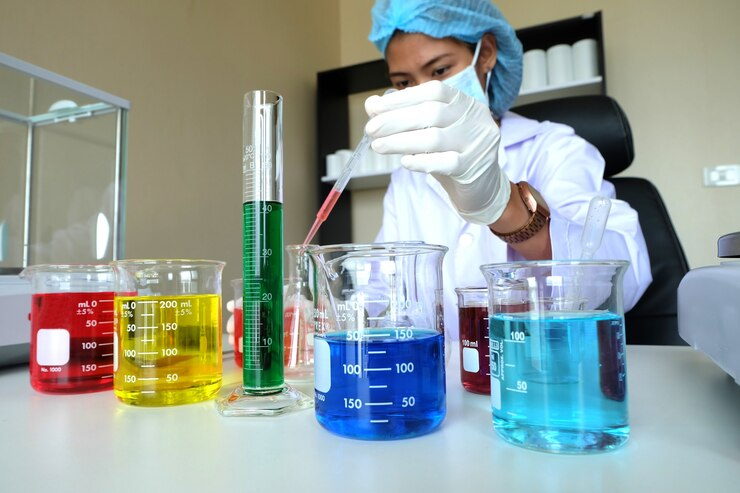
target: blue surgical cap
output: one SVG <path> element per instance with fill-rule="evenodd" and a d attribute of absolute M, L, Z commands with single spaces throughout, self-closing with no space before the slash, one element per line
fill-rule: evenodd
<path fill-rule="evenodd" d="M 497 45 L 497 54 L 496 61 L 488 88 L 489 105 L 494 115 L 500 117 L 510 108 L 519 93 L 522 77 L 522 47 L 512 27 L 503 16 L 499 9 L 488 0 L 377 0 L 371 11 L 373 24 L 369 39 L 384 56 L 390 39 L 397 30 L 408 33 L 420 33 L 436 38 L 450 37 L 469 43 L 477 43 L 483 35 L 490 32 L 494 35 Z"/>

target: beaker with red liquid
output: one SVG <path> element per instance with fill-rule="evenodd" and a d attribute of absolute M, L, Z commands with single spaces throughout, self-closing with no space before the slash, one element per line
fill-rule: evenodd
<path fill-rule="evenodd" d="M 283 292 L 283 319 L 284 373 L 285 381 L 303 382 L 313 379 L 314 352 L 313 347 L 313 299 L 309 287 L 310 267 L 306 250 L 310 245 L 288 245 L 286 249 L 287 257 L 287 268 Z M 234 291 L 234 360 L 238 367 L 243 367 L 243 332 L 242 279 L 235 279 L 231 281 Z"/>
<path fill-rule="evenodd" d="M 114 357 L 114 276 L 112 268 L 107 265 L 37 265 L 26 268 L 21 275 L 32 282 L 30 358 L 29 368 L 32 387 L 37 391 L 51 393 L 86 393 L 112 389 Z"/>
<path fill-rule="evenodd" d="M 464 389 L 473 393 L 490 394 L 490 366 L 488 320 L 488 288 L 467 287 L 469 288 L 455 288 L 458 300 L 460 350 L 460 364 L 461 382 Z"/>
<path fill-rule="evenodd" d="M 313 296 L 309 287 L 309 280 L 312 276 L 311 267 L 306 249 L 316 245 L 286 245 L 287 263 L 284 291 L 284 353 L 285 375 L 286 380 L 300 382 L 313 380 L 314 370 Z"/>
<path fill-rule="evenodd" d="M 234 290 L 234 360 L 237 367 L 242 368 L 243 366 L 243 298 L 243 281 L 240 277 L 239 279 L 233 279 L 231 283 Z"/>

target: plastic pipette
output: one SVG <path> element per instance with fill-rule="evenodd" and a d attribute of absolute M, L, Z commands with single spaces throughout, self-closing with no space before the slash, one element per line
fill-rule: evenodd
<path fill-rule="evenodd" d="M 347 184 L 352 174 L 354 169 L 363 158 L 370 145 L 370 138 L 365 134 L 355 149 L 347 164 L 341 174 L 337 179 L 318 212 L 315 220 L 303 244 L 308 244 L 314 237 L 321 225 L 327 218 Z"/>
<path fill-rule="evenodd" d="M 581 252 L 580 259 L 591 260 L 601 244 L 611 205 L 611 200 L 603 196 L 595 196 L 590 201 L 581 241 Z"/>

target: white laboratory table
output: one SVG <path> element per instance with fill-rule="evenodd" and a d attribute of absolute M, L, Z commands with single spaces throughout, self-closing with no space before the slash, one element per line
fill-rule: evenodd
<path fill-rule="evenodd" d="M 0 371 L 0 492 L 264 492 L 508 492 L 740 492 L 740 387 L 704 355 L 686 347 L 629 346 L 627 354 L 629 403 L 632 432 L 628 444 L 613 452 L 582 456 L 556 455 L 527 450 L 507 444 L 492 431 L 489 397 L 464 392 L 460 383 L 455 347 L 447 370 L 448 414 L 441 427 L 429 435 L 405 440 L 378 442 L 357 441 L 332 435 L 317 424 L 311 410 L 275 418 L 223 418 L 217 412 L 213 402 L 163 408 L 137 408 L 119 403 L 111 392 L 75 395 L 44 395 L 30 388 L 27 366 Z M 227 357 L 224 394 L 240 383 L 240 372 Z"/>

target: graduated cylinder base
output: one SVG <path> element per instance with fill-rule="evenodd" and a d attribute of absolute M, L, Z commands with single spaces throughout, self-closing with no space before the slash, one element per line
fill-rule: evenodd
<path fill-rule="evenodd" d="M 168 390 L 124 390 L 114 389 L 115 396 L 122 402 L 130 405 L 141 406 L 163 406 L 189 404 L 209 400 L 216 397 L 222 385 L 222 379 L 219 378 L 211 383 L 188 388 L 184 388 Z"/>
<path fill-rule="evenodd" d="M 223 416 L 228 417 L 271 416 L 277 416 L 314 407 L 314 400 L 305 394 L 286 384 L 276 392 L 267 393 L 263 391 L 251 392 L 240 386 L 236 388 L 227 396 L 216 400 L 217 411 Z"/>
<path fill-rule="evenodd" d="M 630 427 L 626 426 L 598 429 L 579 429 L 557 428 L 538 426 L 524 426 L 514 421 L 494 417 L 493 421 L 495 430 L 499 436 L 508 442 L 526 448 L 547 452 L 569 454 L 579 454 L 605 452 L 613 450 L 621 446 L 628 440 Z"/>

